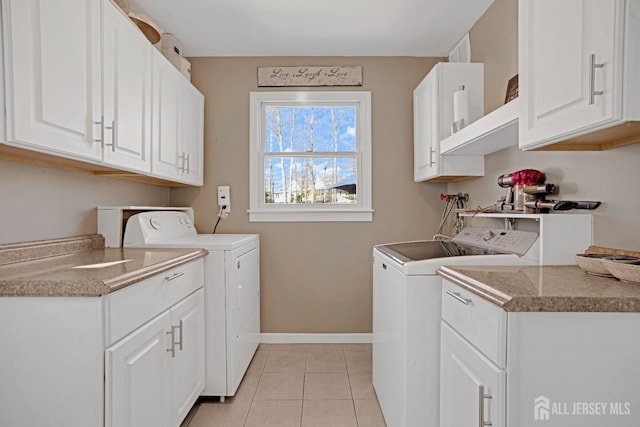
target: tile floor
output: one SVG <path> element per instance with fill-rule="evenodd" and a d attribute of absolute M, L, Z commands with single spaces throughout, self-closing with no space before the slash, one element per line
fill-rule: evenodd
<path fill-rule="evenodd" d="M 385 423 L 372 385 L 371 372 L 371 344 L 261 344 L 252 361 L 235 397 L 227 398 L 225 402 L 204 401 L 192 410 L 182 427 L 351 427 L 384 427 Z"/>

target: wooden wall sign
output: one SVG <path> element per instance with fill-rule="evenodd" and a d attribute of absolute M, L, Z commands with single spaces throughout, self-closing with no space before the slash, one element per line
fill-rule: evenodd
<path fill-rule="evenodd" d="M 264 87 L 306 86 L 362 86 L 362 66 L 288 66 L 286 67 L 258 67 L 258 87 Z"/>

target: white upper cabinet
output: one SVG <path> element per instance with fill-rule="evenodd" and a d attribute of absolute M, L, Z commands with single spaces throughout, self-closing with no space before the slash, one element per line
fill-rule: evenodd
<path fill-rule="evenodd" d="M 440 142 L 451 134 L 451 125 L 453 121 L 453 93 L 464 85 L 469 94 L 469 107 L 471 123 L 483 115 L 484 92 L 483 87 L 483 65 L 464 63 L 438 63 L 415 89 L 413 94 L 414 114 L 414 181 L 449 182 L 484 175 L 484 156 L 442 156 L 440 150 Z"/>
<path fill-rule="evenodd" d="M 132 21 L 110 0 L 1 0 L 2 26 L 0 53 L 0 81 L 7 83 L 0 86 L 0 101 L 6 110 L 6 120 L 0 120 L 0 143 L 9 145 L 18 158 L 29 163 L 33 157 L 41 164 L 57 167 L 70 164 L 78 169 L 98 173 L 123 175 L 137 180 L 141 174 L 161 179 L 144 178 L 145 182 L 156 182 L 163 185 L 203 185 L 203 95 L 153 47 Z"/>
<path fill-rule="evenodd" d="M 105 0 L 103 12 L 103 53 L 104 123 L 104 163 L 139 171 L 150 172 L 151 125 L 151 47 L 148 41 L 123 13 L 114 5 L 109 0 Z"/>
<path fill-rule="evenodd" d="M 2 0 L 2 12 L 4 16 L 5 59 L 7 118 L 7 142 L 25 145 L 56 154 L 66 154 L 88 159 L 100 159 L 101 149 L 98 139 L 100 130 L 101 98 L 100 56 L 101 52 L 100 17 L 101 0 Z"/>
<path fill-rule="evenodd" d="M 519 145 L 521 149 L 535 149 L 553 144 L 549 149 L 599 150 L 640 141 L 640 117 L 640 83 L 638 77 L 640 73 L 640 4 L 633 0 L 519 0 L 519 92 L 520 100 Z"/>
<path fill-rule="evenodd" d="M 204 96 L 184 78 L 177 69 L 158 52 L 153 52 L 153 72 L 152 119 L 153 125 L 152 142 L 153 150 L 151 172 L 155 176 L 194 185 L 203 185 L 203 126 Z"/>
<path fill-rule="evenodd" d="M 199 91 L 184 79 L 182 90 L 182 148 L 185 164 L 183 170 L 183 180 L 187 183 L 195 185 L 203 185 L 203 161 L 204 141 L 203 137 L 204 117 L 204 97 Z"/>

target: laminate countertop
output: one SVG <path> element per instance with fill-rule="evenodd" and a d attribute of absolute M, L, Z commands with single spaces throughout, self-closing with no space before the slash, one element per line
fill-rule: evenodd
<path fill-rule="evenodd" d="M 509 312 L 640 312 L 640 285 L 629 284 L 612 278 L 597 277 L 587 274 L 577 266 L 463 266 L 445 267 L 438 269 L 437 274 L 471 292 L 499 306 Z"/>
<path fill-rule="evenodd" d="M 207 251 L 203 249 L 183 249 L 175 248 L 165 249 L 145 248 L 141 249 L 127 248 L 104 248 L 104 238 L 98 234 L 71 238 L 14 244 L 0 245 L 0 297 L 99 297 L 207 255 Z"/>

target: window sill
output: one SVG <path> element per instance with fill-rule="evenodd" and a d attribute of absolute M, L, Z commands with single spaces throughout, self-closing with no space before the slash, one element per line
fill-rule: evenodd
<path fill-rule="evenodd" d="M 374 210 L 361 209 L 357 210 L 351 209 L 344 209 L 340 210 L 336 209 L 329 210 L 323 209 L 290 209 L 286 210 L 282 209 L 262 209 L 258 210 L 248 210 L 250 222 L 371 222 Z"/>

